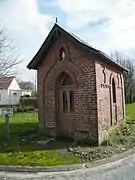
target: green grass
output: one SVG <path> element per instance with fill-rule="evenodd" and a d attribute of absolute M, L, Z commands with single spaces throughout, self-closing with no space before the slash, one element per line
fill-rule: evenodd
<path fill-rule="evenodd" d="M 129 120 L 134 120 L 135 122 L 135 103 L 131 104 L 127 104 L 126 107 L 126 119 Z"/>
<path fill-rule="evenodd" d="M 18 135 L 28 133 L 30 131 L 36 131 L 38 127 L 38 120 L 37 113 L 17 113 L 19 114 L 15 114 L 14 116 L 10 118 L 10 131 L 11 135 L 17 134 L 18 132 Z M 5 121 L 4 117 L 1 117 L 0 115 L 0 139 L 3 138 L 4 134 L 5 126 Z"/>
<path fill-rule="evenodd" d="M 26 165 L 47 166 L 62 165 L 79 163 L 80 162 L 80 158 L 76 157 L 73 152 L 69 152 L 69 150 L 70 142 L 50 139 L 38 133 L 38 117 L 36 112 L 31 112 L 33 113 L 19 113 L 14 115 L 14 117 L 10 118 L 10 137 L 8 141 L 6 140 L 5 135 L 5 121 L 3 117 L 0 117 L 0 164 L 3 165 L 22 165 L 22 166 Z M 119 148 L 123 147 L 123 146 L 127 148 L 129 145 L 129 148 L 135 144 L 134 139 L 134 134 L 132 134 L 130 138 L 130 136 L 121 136 L 125 138 L 124 140 L 125 144 L 125 145 L 121 144 L 121 143 L 117 146 L 110 146 L 93 147 L 93 154 L 94 155 L 90 154 L 91 155 L 93 160 L 93 155 L 95 158 L 95 150 L 99 149 L 98 150 L 97 157 L 98 155 L 101 151 L 101 157 L 104 157 L 105 152 L 103 151 L 108 150 L 108 157 L 110 153 L 112 150 L 112 153 L 117 153 L 117 149 L 120 153 L 121 149 Z M 130 104 L 126 105 L 126 112 L 127 120 L 135 120 L 135 102 L 134 104 Z M 85 152 L 85 148 L 81 147 L 82 151 Z M 86 147 L 86 151 L 90 149 L 90 147 Z M 134 132 L 135 127 L 132 131 Z M 92 151 L 92 146 L 91 149 Z M 111 147 L 111 151 L 110 150 Z"/>
<path fill-rule="evenodd" d="M 20 114 L 15 114 L 15 116 L 10 119 L 10 137 L 8 141 L 5 138 L 5 127 L 4 118 L 0 116 L 0 164 L 3 165 L 30 165 L 45 166 L 60 165 L 77 163 L 79 162 L 79 158 L 75 157 L 72 153 L 68 151 L 68 146 L 69 148 L 70 143 L 49 139 L 42 135 L 42 137 L 38 132 L 38 120 L 37 113 L 18 113 Z"/>
<path fill-rule="evenodd" d="M 64 153 L 57 152 L 54 150 L 39 150 L 29 151 L 21 149 L 20 151 L 18 148 L 18 151 L 16 150 L 13 151 L 13 149 L 8 152 L 1 152 L 0 155 L 0 164 L 7 165 L 20 165 L 25 166 L 29 165 L 34 166 L 32 165 L 41 166 L 49 166 L 69 164 L 78 163 L 78 159 L 71 153 L 67 153 L 63 154 Z"/>

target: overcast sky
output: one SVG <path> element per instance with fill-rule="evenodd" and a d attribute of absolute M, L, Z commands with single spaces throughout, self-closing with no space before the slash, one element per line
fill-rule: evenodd
<path fill-rule="evenodd" d="M 45 39 L 50 30 L 55 22 L 55 18 L 58 17 L 58 21 L 60 25 L 82 38 L 90 44 L 95 47 L 109 54 L 109 52 L 115 50 L 119 50 L 133 57 L 135 56 L 135 0 L 0 0 L 0 17 L 2 17 L 5 26 L 8 30 L 10 37 L 18 44 L 18 49 L 20 56 L 23 60 L 24 71 L 22 71 L 21 77 L 25 80 L 32 79 L 33 73 L 25 68 L 26 66 L 35 54 Z"/>

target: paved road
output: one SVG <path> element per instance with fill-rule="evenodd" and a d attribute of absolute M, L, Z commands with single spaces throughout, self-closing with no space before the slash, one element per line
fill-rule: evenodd
<path fill-rule="evenodd" d="M 79 170 L 67 172 L 49 173 L 14 173 L 0 172 L 0 180 L 135 180 L 135 154 L 134 154 L 116 162 L 109 163 L 105 165 L 91 168 L 87 168 Z"/>

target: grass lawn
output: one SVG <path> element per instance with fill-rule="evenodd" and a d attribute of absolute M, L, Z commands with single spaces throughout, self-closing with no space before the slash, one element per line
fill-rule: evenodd
<path fill-rule="evenodd" d="M 126 119 L 129 120 L 134 120 L 135 122 L 135 103 L 131 104 L 127 104 L 126 107 Z"/>
<path fill-rule="evenodd" d="M 38 120 L 37 113 L 21 113 L 19 114 L 15 114 L 15 116 L 11 118 L 10 123 L 10 138 L 7 143 L 5 138 L 5 134 L 4 129 L 5 129 L 4 122 L 4 118 L 0 116 L 0 164 L 3 165 L 36 165 L 38 166 L 45 165 L 49 166 L 54 165 L 71 164 L 79 162 L 79 158 L 75 157 L 72 153 L 68 151 L 68 148 L 69 144 L 65 142 L 56 141 L 52 140 L 48 141 L 44 136 L 38 135 L 37 131 L 38 129 Z"/>
<path fill-rule="evenodd" d="M 0 116 L 0 165 L 26 165 L 49 166 L 58 165 L 73 164 L 83 162 L 91 161 L 103 158 L 105 158 L 124 151 L 134 146 L 135 146 L 135 125 L 130 125 L 125 133 L 127 134 L 119 133 L 116 128 L 109 139 L 113 142 L 111 145 L 97 147 L 85 146 L 75 146 L 75 145 L 71 147 L 71 142 L 57 140 L 46 138 L 45 136 L 38 134 L 38 121 L 37 112 L 31 113 L 19 113 L 14 115 L 10 120 L 10 137 L 8 141 L 5 138 L 5 125 L 4 118 Z M 127 104 L 126 107 L 126 112 L 127 120 L 135 120 L 135 104 Z"/>

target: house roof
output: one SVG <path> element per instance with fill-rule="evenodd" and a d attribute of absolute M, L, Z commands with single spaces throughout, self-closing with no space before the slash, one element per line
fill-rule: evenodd
<path fill-rule="evenodd" d="M 66 30 L 58 25 L 59 24 L 54 24 L 54 25 L 49 34 L 45 40 L 36 54 L 27 66 L 27 68 L 32 69 L 36 69 L 37 65 L 42 61 L 42 58 L 45 53 L 48 49 L 52 43 L 55 37 L 56 39 L 57 35 L 58 34 L 62 32 L 62 33 L 70 38 L 76 43 L 82 47 L 80 48 L 87 50 L 89 52 L 99 60 L 108 64 L 109 64 L 114 67 L 118 69 L 120 69 L 124 71 L 129 71 L 123 67 L 119 64 L 117 63 L 110 57 L 101 51 L 97 49 L 96 49 L 72 33 L 70 33 Z"/>
<path fill-rule="evenodd" d="M 14 78 L 13 76 L 11 77 L 0 77 L 0 89 L 8 89 L 11 83 Z"/>

